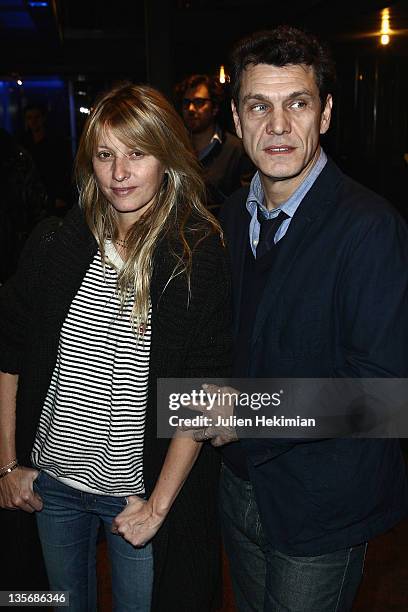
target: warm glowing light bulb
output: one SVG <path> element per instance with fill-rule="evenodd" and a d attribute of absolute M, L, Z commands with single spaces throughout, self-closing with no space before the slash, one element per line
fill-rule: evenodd
<path fill-rule="evenodd" d="M 382 34 L 388 34 L 390 31 L 389 19 L 388 18 L 382 20 L 381 30 Z"/>
<path fill-rule="evenodd" d="M 222 65 L 220 66 L 219 77 L 219 82 L 223 84 L 225 84 L 226 80 L 226 76 L 225 72 L 224 65 Z"/>
<path fill-rule="evenodd" d="M 383 45 L 388 45 L 390 41 L 391 28 L 390 27 L 390 13 L 389 8 L 385 8 L 381 13 L 381 28 L 380 35 L 381 33 L 380 42 Z"/>

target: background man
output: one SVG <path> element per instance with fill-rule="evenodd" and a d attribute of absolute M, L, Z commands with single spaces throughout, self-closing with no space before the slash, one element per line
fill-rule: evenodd
<path fill-rule="evenodd" d="M 47 195 L 47 213 L 51 215 L 64 216 L 70 206 L 71 192 L 70 177 L 72 166 L 70 155 L 67 145 L 62 138 L 49 129 L 47 123 L 47 109 L 39 104 L 31 104 L 24 109 L 25 126 L 26 130 L 22 137 L 22 144 L 32 157 L 39 175 L 46 189 Z"/>
<path fill-rule="evenodd" d="M 218 121 L 220 109 L 224 94 L 222 87 L 216 79 L 206 75 L 191 75 L 176 86 L 176 93 L 181 105 L 183 120 L 191 136 L 192 143 L 198 158 L 205 170 L 205 176 L 210 203 L 216 209 L 224 200 L 228 196 L 244 184 L 248 184 L 253 174 L 253 168 L 243 149 L 241 142 L 237 137 L 227 131 L 222 129 Z"/>
<path fill-rule="evenodd" d="M 345 176 L 320 147 L 320 135 L 329 130 L 335 70 L 326 51 L 315 38 L 291 27 L 281 27 L 240 41 L 233 54 L 232 85 L 234 119 L 237 133 L 258 170 L 249 187 L 240 190 L 225 203 L 222 215 L 232 262 L 236 348 L 235 376 L 282 378 L 353 378 L 408 377 L 408 233 L 405 224 L 385 200 Z M 408 492 L 406 471 L 397 439 L 277 439 L 262 440 L 243 440 L 225 447 L 221 499 L 226 547 L 230 560 L 238 609 L 274 612 L 329 612 L 350 610 L 361 578 L 367 541 L 395 525 L 408 511 Z M 257 513 L 254 494 L 260 511 L 262 531 Z M 205 430 L 203 438 L 215 433 Z"/>
<path fill-rule="evenodd" d="M 0 200 L 0 285 L 4 282 L 14 273 L 20 253 L 27 237 L 32 229 L 45 214 L 45 209 L 47 201 L 45 190 L 31 157 L 16 141 L 8 132 L 0 128 L 0 183 L 2 187 L 2 194 Z"/>

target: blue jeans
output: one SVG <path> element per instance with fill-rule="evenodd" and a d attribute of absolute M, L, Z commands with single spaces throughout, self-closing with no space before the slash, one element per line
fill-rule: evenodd
<path fill-rule="evenodd" d="M 267 567 L 264 612 L 350 612 L 362 577 L 366 548 L 366 543 L 357 546 L 322 555 L 311 557 L 297 557 L 285 555 L 275 550 L 267 550 Z"/>
<path fill-rule="evenodd" d="M 331 553 L 312 557 L 298 557 L 286 555 L 267 545 L 262 529 L 251 483 L 235 476 L 229 469 L 224 466 L 221 475 L 221 492 L 220 496 L 222 523 L 225 548 L 229 558 L 234 591 L 238 612 L 312 612 L 350 612 L 362 576 L 366 547 L 365 543 L 360 545 Z"/>
<path fill-rule="evenodd" d="M 259 612 L 263 611 L 266 573 L 266 542 L 260 521 L 257 505 L 255 500 L 251 483 L 235 476 L 224 464 L 221 469 L 220 486 L 220 508 L 222 532 L 225 550 L 229 560 L 230 570 L 236 605 L 239 612 Z"/>
<path fill-rule="evenodd" d="M 123 510 L 127 503 L 126 498 L 99 495 L 82 492 L 64 484 L 41 471 L 34 484 L 44 503 L 43 509 L 37 513 L 37 523 L 51 590 L 62 590 L 70 592 L 70 606 L 66 609 L 72 612 L 97 612 L 96 565 L 96 544 L 100 520 L 104 525 L 111 563 L 112 576 L 113 610 L 117 612 L 148 612 L 150 608 L 153 578 L 153 566 L 152 545 L 148 544 L 142 548 L 136 548 L 119 536 L 110 532 L 112 520 Z"/>

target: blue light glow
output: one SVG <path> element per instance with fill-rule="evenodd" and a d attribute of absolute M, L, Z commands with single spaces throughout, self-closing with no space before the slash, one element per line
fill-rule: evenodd
<path fill-rule="evenodd" d="M 1 15 L 1 26 L 7 29 L 30 30 L 35 30 L 34 24 L 28 12 L 19 11 L 3 10 L 2 8 Z"/>
<path fill-rule="evenodd" d="M 30 88 L 37 88 L 56 89 L 65 87 L 64 81 L 56 78 L 44 79 L 25 79 L 22 76 L 23 84 L 25 89 Z"/>
<path fill-rule="evenodd" d="M 42 77 L 37 79 L 35 78 L 31 78 L 27 79 L 20 75 L 24 89 L 44 88 L 47 89 L 60 89 L 65 87 L 64 81 L 56 77 L 49 77 L 51 78 Z M 13 79 L 8 80 L 0 80 L 0 88 L 10 88 L 17 87 L 17 82 Z"/>

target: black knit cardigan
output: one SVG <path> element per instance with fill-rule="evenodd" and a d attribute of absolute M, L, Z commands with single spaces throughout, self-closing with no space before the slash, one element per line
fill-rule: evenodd
<path fill-rule="evenodd" d="M 60 331 L 72 301 L 97 250 L 97 245 L 85 222 L 81 211 L 75 207 L 63 221 L 47 220 L 36 229 L 28 242 L 18 272 L 0 291 L 0 371 L 19 374 L 17 400 L 16 443 L 19 463 L 28 465 L 37 425 L 56 360 Z M 228 376 L 231 356 L 230 283 L 225 251 L 218 236 L 212 235 L 201 242 L 194 252 L 189 299 L 185 275 L 180 275 L 167 284 L 175 263 L 167 241 L 163 239 L 156 250 L 151 284 L 152 328 L 147 414 L 144 447 L 144 477 L 147 496 L 152 491 L 164 460 L 169 441 L 156 437 L 156 381 L 158 377 L 221 377 Z M 162 527 L 153 540 L 155 574 L 152 611 L 206 612 L 216 605 L 220 583 L 220 549 L 217 513 L 217 481 L 219 465 L 218 455 L 207 442 Z"/>

